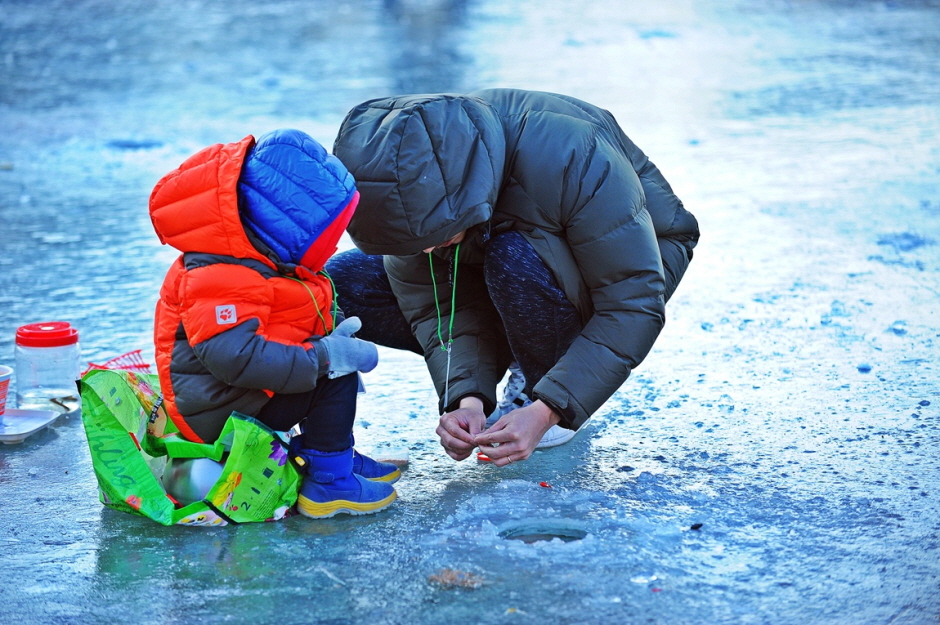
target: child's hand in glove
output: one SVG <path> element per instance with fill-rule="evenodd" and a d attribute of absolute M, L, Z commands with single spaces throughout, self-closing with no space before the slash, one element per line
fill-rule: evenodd
<path fill-rule="evenodd" d="M 355 338 L 351 336 L 362 327 L 359 317 L 350 317 L 338 325 L 331 334 L 318 341 L 317 348 L 326 350 L 326 373 L 328 378 L 332 379 L 358 371 L 367 372 L 375 368 L 378 362 L 378 353 L 375 345 L 370 342 Z"/>

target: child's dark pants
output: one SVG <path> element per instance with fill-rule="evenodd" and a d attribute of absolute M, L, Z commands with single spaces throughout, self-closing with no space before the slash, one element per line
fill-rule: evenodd
<path fill-rule="evenodd" d="M 342 451 L 349 448 L 355 415 L 358 390 L 358 375 L 354 373 L 333 379 L 322 377 L 317 381 L 317 385 L 311 392 L 292 394 L 275 394 L 255 418 L 276 431 L 289 431 L 296 423 L 301 423 L 304 431 L 304 447 L 326 452 Z"/>

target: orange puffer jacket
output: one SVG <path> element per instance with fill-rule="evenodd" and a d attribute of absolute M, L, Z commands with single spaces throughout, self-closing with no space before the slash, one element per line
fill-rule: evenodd
<path fill-rule="evenodd" d="M 256 142 L 251 135 L 239 142 L 212 146 L 193 156 L 158 182 L 149 200 L 152 221 L 160 240 L 184 252 L 168 270 L 156 309 L 155 326 L 156 363 L 169 416 L 187 439 L 207 443 L 216 440 L 228 416 L 234 411 L 254 416 L 275 393 L 300 393 L 312 390 L 323 372 L 325 351 L 316 349 L 316 340 L 333 329 L 333 292 L 328 278 L 313 268 L 281 261 L 254 233 L 243 226 L 239 211 L 238 184 L 245 160 Z M 342 206 L 327 206 L 320 224 L 309 256 L 324 260 L 333 251 L 358 198 L 351 178 L 336 180 L 334 157 L 319 155 L 333 160 L 333 176 L 323 184 L 346 185 L 336 197 L 353 199 Z"/>

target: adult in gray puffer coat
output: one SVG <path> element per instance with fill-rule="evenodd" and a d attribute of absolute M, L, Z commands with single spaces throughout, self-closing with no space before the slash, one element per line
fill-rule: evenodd
<path fill-rule="evenodd" d="M 528 458 L 553 425 L 575 431 L 615 392 L 645 357 L 665 324 L 665 305 L 687 268 L 700 233 L 694 216 L 687 212 L 655 165 L 627 138 L 609 112 L 574 98 L 547 93 L 495 88 L 466 94 L 412 95 L 368 101 L 352 109 L 342 124 L 333 149 L 355 178 L 362 198 L 348 230 L 358 249 L 337 256 L 327 264 L 346 314 L 362 318 L 361 338 L 392 347 L 407 348 L 424 355 L 441 400 L 442 415 L 437 432 L 448 455 L 460 461 L 478 447 L 499 466 Z M 525 377 L 524 395 L 533 400 L 507 413 L 484 432 L 486 417 L 496 406 L 496 388 L 511 361 L 517 361 Z"/>

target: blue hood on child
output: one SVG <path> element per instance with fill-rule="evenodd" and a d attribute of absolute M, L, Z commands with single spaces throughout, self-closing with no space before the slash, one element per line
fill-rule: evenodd
<path fill-rule="evenodd" d="M 244 224 L 285 264 L 302 264 L 305 256 L 310 257 L 311 246 L 329 244 L 331 253 L 346 224 L 332 237 L 320 238 L 326 229 L 337 220 L 356 195 L 355 181 L 340 160 L 326 152 L 325 148 L 306 134 L 297 130 L 285 129 L 271 132 L 260 137 L 245 159 L 238 185 L 239 209 Z"/>

